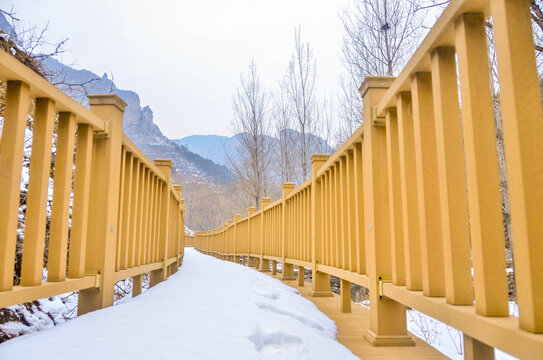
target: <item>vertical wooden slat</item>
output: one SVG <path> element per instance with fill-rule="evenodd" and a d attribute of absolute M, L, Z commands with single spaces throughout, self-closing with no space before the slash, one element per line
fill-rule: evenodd
<path fill-rule="evenodd" d="M 354 197 L 353 199 L 355 207 L 355 223 L 356 247 L 357 269 L 360 274 L 366 274 L 366 256 L 365 231 L 364 226 L 365 222 L 364 215 L 364 196 L 363 183 L 364 179 L 363 172 L 362 145 L 361 141 L 354 144 L 353 158 L 354 168 L 353 166 L 354 178 Z"/>
<path fill-rule="evenodd" d="M 347 205 L 348 231 L 347 235 L 348 243 L 349 265 L 348 271 L 349 270 L 353 272 L 358 272 L 357 253 L 357 241 L 355 225 L 356 227 L 356 215 L 355 206 L 356 204 L 355 189 L 354 152 L 352 148 L 347 151 L 346 173 L 347 171 L 347 191 L 345 195 L 347 199 Z"/>
<path fill-rule="evenodd" d="M 121 234 L 120 239 L 120 269 L 125 269 L 128 267 L 130 235 L 134 218 L 130 216 L 133 205 L 133 190 L 132 186 L 133 182 L 133 162 L 134 164 L 132 153 L 127 152 L 125 156 L 124 188 L 123 202 L 119 205 L 122 207 L 122 215 L 123 221 L 119 230 Z"/>
<path fill-rule="evenodd" d="M 120 271 L 121 251 L 121 241 L 123 225 L 123 198 L 126 196 L 124 192 L 125 190 L 125 181 L 127 168 L 126 167 L 126 149 L 123 145 L 121 153 L 120 170 L 119 195 L 118 204 L 119 202 L 118 210 L 118 214 L 117 219 L 118 223 L 116 224 L 118 229 L 117 234 L 116 244 L 115 267 L 115 271 Z"/>
<path fill-rule="evenodd" d="M 57 134 L 55 164 L 54 171 L 53 198 L 51 218 L 48 260 L 48 281 L 63 281 L 66 277 L 66 269 L 69 223 L 70 197 L 72 186 L 72 182 L 75 135 L 75 115 L 67 112 L 60 112 Z"/>
<path fill-rule="evenodd" d="M 154 176 L 154 186 L 153 184 L 154 191 L 153 197 L 152 226 L 152 234 L 151 232 L 152 246 L 151 257 L 150 262 L 156 262 L 161 260 L 158 257 L 158 236 L 157 232 L 158 228 L 158 221 L 160 208 L 159 205 L 159 192 L 160 190 L 158 185 L 160 181 L 158 177 Z M 174 234 L 174 223 L 171 218 L 167 226 L 172 230 L 168 232 Z"/>
<path fill-rule="evenodd" d="M 83 276 L 85 272 L 85 261 L 88 221 L 91 169 L 91 164 L 93 141 L 93 131 L 89 124 L 79 124 L 77 130 L 74 182 L 72 216 L 72 223 L 70 233 L 70 251 L 69 260 L 68 277 L 73 278 L 79 278 Z"/>
<path fill-rule="evenodd" d="M 392 273 L 392 280 L 395 285 L 405 285 L 405 263 L 404 256 L 403 223 L 401 197 L 400 174 L 399 151 L 398 130 L 397 111 L 395 107 L 387 109 L 386 118 L 387 154 L 388 174 L 388 184 L 389 206 L 391 233 L 390 231 L 391 245 Z"/>
<path fill-rule="evenodd" d="M 462 114 L 468 193 L 468 198 L 475 288 L 476 311 L 481 315 L 502 316 L 508 315 L 508 293 L 505 269 L 505 243 L 504 239 L 498 164 L 492 97 L 490 83 L 490 72 L 483 14 L 465 14 L 456 22 L 456 43 L 459 67 L 462 105 Z"/>
<path fill-rule="evenodd" d="M 148 236 L 147 251 L 146 263 L 150 263 L 154 262 L 154 237 L 155 217 L 156 203 L 155 205 L 156 197 L 156 178 L 153 171 L 151 171 L 150 178 L 150 184 L 149 207 L 149 214 L 148 212 L 149 219 L 147 235 Z"/>
<path fill-rule="evenodd" d="M 303 202 L 302 201 L 302 196 L 303 192 L 299 192 L 296 197 L 296 204 L 298 217 L 297 220 L 297 229 L 298 227 L 297 236 L 297 254 L 296 259 L 302 259 L 303 250 L 302 243 L 302 239 L 305 225 L 303 221 L 304 221 L 303 217 L 302 206 Z"/>
<path fill-rule="evenodd" d="M 147 247 L 149 239 L 147 234 L 148 230 L 149 222 L 149 205 L 150 183 L 150 170 L 145 166 L 144 184 L 143 203 L 143 216 L 142 220 L 143 224 L 142 233 L 141 244 L 140 265 L 147 264 Z"/>
<path fill-rule="evenodd" d="M 156 261 L 156 231 L 155 233 L 156 227 L 156 213 L 158 209 L 157 206 L 157 184 L 158 180 L 153 170 L 152 181 L 152 189 L 151 212 L 151 224 L 149 234 L 150 238 L 149 249 L 149 262 L 152 263 Z"/>
<path fill-rule="evenodd" d="M 434 115 L 431 73 L 421 72 L 414 75 L 411 85 L 412 90 L 414 135 L 417 177 L 421 249 L 423 293 L 428 296 L 445 296 L 444 281 L 442 233 L 441 221 L 439 188 L 436 151 Z"/>
<path fill-rule="evenodd" d="M 335 173 L 334 186 L 334 195 L 335 199 L 334 204 L 335 234 L 336 263 L 336 267 L 341 268 L 343 267 L 343 259 L 342 255 L 343 251 L 342 236 L 341 232 L 342 228 L 341 208 L 342 204 L 341 199 L 341 191 L 340 160 L 334 164 Z"/>
<path fill-rule="evenodd" d="M 129 210 L 130 220 L 131 218 L 128 236 L 128 256 L 127 267 L 130 268 L 135 266 L 138 226 L 139 228 L 138 216 L 139 212 L 138 210 L 140 205 L 139 201 L 140 195 L 140 161 L 135 157 L 133 157 L 132 171 L 131 198 L 132 198 Z"/>
<path fill-rule="evenodd" d="M 34 120 L 32 150 L 30 164 L 26 214 L 21 275 L 21 285 L 37 285 L 41 283 L 42 275 L 46 221 L 47 198 L 51 161 L 51 151 L 54 126 L 54 111 L 55 103 L 49 98 L 38 98 L 36 102 L 36 112 Z"/>
<path fill-rule="evenodd" d="M 335 230 L 334 226 L 335 212 L 333 200 L 334 199 L 333 194 L 333 179 L 334 169 L 333 165 L 329 167 L 328 176 L 328 182 L 327 200 L 328 198 L 327 207 L 328 245 L 328 266 L 335 266 L 335 258 L 334 253 L 335 247 L 334 242 Z"/>
<path fill-rule="evenodd" d="M 307 188 L 309 189 L 308 190 L 306 196 L 306 200 L 307 204 L 305 209 L 306 213 L 307 224 L 307 228 L 306 245 L 307 246 L 306 253 L 306 261 L 311 262 L 312 258 L 312 251 L 313 245 L 311 239 L 311 232 L 312 220 L 311 215 L 312 197 L 312 193 L 313 189 L 312 185 Z"/>
<path fill-rule="evenodd" d="M 4 122 L 0 142 L 0 187 L 0 205 L 0 252 L 0 291 L 10 290 L 13 285 L 13 274 L 17 233 L 18 211 L 20 196 L 21 171 L 24 145 L 24 134 L 26 125 L 29 102 L 29 86 L 25 83 L 18 81 L 8 81 L 5 98 Z"/>
<path fill-rule="evenodd" d="M 435 50 L 431 55 L 434 98 L 436 140 L 437 146 L 438 170 L 440 185 L 441 217 L 443 229 L 444 269 L 447 302 L 453 304 L 473 304 L 473 287 L 472 289 L 470 242 L 466 183 L 463 150 L 463 137 L 459 106 L 456 70 L 455 49 L 448 47 L 442 47 Z"/>
<path fill-rule="evenodd" d="M 138 170 L 139 174 L 138 196 L 137 221 L 137 232 L 135 248 L 135 259 L 134 266 L 138 266 L 142 264 L 141 262 L 143 243 L 143 237 L 144 221 L 143 217 L 144 215 L 145 189 L 146 177 L 145 166 L 140 161 Z"/>
<path fill-rule="evenodd" d="M 320 197 L 321 211 L 320 210 L 321 215 L 319 220 L 322 224 L 321 228 L 322 242 L 322 261 L 325 265 L 329 265 L 328 254 L 328 223 L 327 186 L 328 176 L 326 171 L 321 177 Z"/>
<path fill-rule="evenodd" d="M 401 197 L 403 226 L 404 250 L 406 270 L 406 287 L 410 290 L 422 290 L 420 234 L 416 164 L 411 94 L 407 92 L 401 92 L 397 97 L 397 114 L 399 146 L 400 175 L 401 183 Z"/>
<path fill-rule="evenodd" d="M 540 85 L 534 54 L 534 49 L 529 1 L 491 0 L 490 5 L 495 25 L 494 30 L 501 92 L 500 97 L 503 120 L 505 147 L 507 158 L 507 172 L 510 198 L 511 218 L 514 240 L 515 270 L 520 327 L 525 330 L 535 332 L 543 332 L 543 273 L 540 261 L 543 257 L 543 248 L 541 244 L 543 237 L 543 149 L 541 142 L 543 131 Z"/>
<path fill-rule="evenodd" d="M 330 216 L 331 232 L 330 236 L 331 242 L 330 252 L 331 258 L 331 266 L 337 267 L 337 260 L 336 253 L 337 255 L 336 238 L 336 211 L 337 213 L 336 201 L 337 197 L 335 195 L 336 191 L 335 180 L 335 165 L 332 164 L 330 168 L 330 195 L 329 193 L 330 201 Z"/>
<path fill-rule="evenodd" d="M 339 211 L 341 231 L 340 230 L 341 242 L 341 255 L 342 269 L 349 269 L 348 242 L 348 202 L 349 200 L 347 192 L 347 176 L 346 161 L 347 161 L 345 156 L 341 156 L 339 163 L 339 193 L 340 207 Z"/>

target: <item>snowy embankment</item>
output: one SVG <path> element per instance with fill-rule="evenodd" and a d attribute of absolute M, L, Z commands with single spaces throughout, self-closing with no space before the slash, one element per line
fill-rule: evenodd
<path fill-rule="evenodd" d="M 251 269 L 200 254 L 193 249 L 187 247 L 183 265 L 176 274 L 139 296 L 116 306 L 84 315 L 48 330 L 19 337 L 0 344 L 0 359 L 163 359 L 227 359 L 234 358 L 257 359 L 355 359 L 354 355 L 335 340 L 336 332 L 335 323 L 318 310 L 314 304 L 298 295 L 296 290 L 275 279 Z"/>

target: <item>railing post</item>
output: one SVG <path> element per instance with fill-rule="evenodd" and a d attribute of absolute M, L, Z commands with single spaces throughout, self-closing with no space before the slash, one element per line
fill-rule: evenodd
<path fill-rule="evenodd" d="M 322 272 L 318 271 L 318 266 L 323 263 L 323 246 L 322 219 L 323 205 L 321 201 L 323 189 L 321 179 L 316 176 L 317 172 L 328 159 L 331 156 L 323 154 L 316 154 L 311 157 L 312 173 L 311 198 L 311 220 L 312 226 L 311 231 L 312 253 L 312 290 L 310 295 L 316 297 L 328 297 L 333 295 L 330 289 L 330 275 Z"/>
<path fill-rule="evenodd" d="M 494 348 L 487 345 L 465 334 L 463 335 L 464 343 L 464 360 L 473 360 L 494 359 Z"/>
<path fill-rule="evenodd" d="M 387 146 L 386 139 L 386 127 L 374 125 L 371 119 L 372 106 L 376 105 L 393 81 L 392 77 L 366 77 L 360 89 L 363 98 L 364 118 L 364 131 L 363 150 L 365 234 L 366 243 L 367 269 L 370 286 L 370 328 L 363 334 L 367 341 L 374 346 L 412 346 L 415 342 L 407 335 L 406 318 L 406 306 L 380 295 L 379 284 L 384 279 L 390 279 L 392 274 L 390 250 L 391 251 L 388 201 Z"/>
<path fill-rule="evenodd" d="M 260 248 L 260 267 L 259 271 L 264 272 L 270 272 L 270 264 L 268 259 L 264 259 L 264 248 L 265 244 L 264 239 L 266 233 L 265 228 L 266 223 L 264 219 L 264 210 L 269 206 L 271 202 L 271 198 L 267 197 L 263 197 L 261 204 L 261 215 Z"/>
<path fill-rule="evenodd" d="M 225 233 L 225 242 L 226 256 L 226 260 L 231 261 L 232 261 L 232 253 L 230 252 L 231 246 L 231 239 L 230 232 L 231 230 L 230 225 L 232 225 L 234 221 L 231 219 L 230 218 L 227 222 L 227 227 Z"/>
<path fill-rule="evenodd" d="M 286 263 L 286 246 L 288 230 L 287 223 L 286 200 L 287 195 L 295 188 L 295 183 L 283 183 L 282 186 L 282 232 L 281 236 L 282 240 L 282 272 L 280 278 L 282 280 L 294 280 L 294 265 Z"/>
<path fill-rule="evenodd" d="M 123 114 L 126 103 L 113 93 L 104 95 L 89 95 L 90 111 L 106 121 L 106 132 L 95 134 L 91 166 L 91 174 L 89 208 L 89 219 L 92 219 L 92 225 L 88 227 L 88 234 L 85 265 L 86 274 L 100 274 L 100 284 L 99 288 L 84 289 L 79 292 L 78 309 L 78 315 L 113 305 L 113 299 L 115 263 L 119 200 L 119 187 L 123 129 Z"/>
<path fill-rule="evenodd" d="M 256 212 L 256 208 L 254 207 L 249 207 L 248 210 L 248 232 L 247 243 L 248 241 L 247 248 L 247 266 L 251 267 L 255 267 L 255 263 L 254 265 L 255 260 L 251 258 L 251 249 L 250 247 L 252 234 L 251 221 L 251 216 Z"/>
<path fill-rule="evenodd" d="M 238 240 L 237 225 L 240 219 L 241 219 L 241 215 L 239 214 L 235 214 L 234 217 L 234 235 L 233 260 L 236 264 L 240 264 L 240 260 L 238 255 L 237 254 L 237 244 Z"/>
<path fill-rule="evenodd" d="M 162 182 L 161 187 L 161 201 L 157 203 L 161 203 L 160 216 L 160 220 L 161 228 L 159 232 L 159 258 L 162 262 L 162 268 L 154 270 L 150 272 L 150 287 L 151 287 L 163 281 L 167 278 L 168 274 L 166 267 L 168 256 L 169 237 L 174 234 L 168 234 L 170 222 L 170 215 L 175 218 L 176 214 L 170 214 L 170 200 L 171 196 L 170 194 L 171 174 L 173 162 L 167 159 L 155 159 L 154 163 L 166 178 L 166 182 Z"/>

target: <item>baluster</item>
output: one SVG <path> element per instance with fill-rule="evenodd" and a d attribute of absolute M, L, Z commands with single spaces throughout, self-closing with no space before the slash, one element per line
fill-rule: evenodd
<path fill-rule="evenodd" d="M 357 271 L 361 274 L 366 274 L 366 257 L 365 230 L 364 226 L 365 222 L 364 213 L 364 195 L 363 184 L 364 180 L 363 169 L 362 142 L 356 142 L 354 145 L 353 155 L 354 189 L 354 197 L 353 199 L 355 207 L 355 219 L 356 251 Z"/>
<path fill-rule="evenodd" d="M 397 97 L 397 111 L 399 146 L 400 176 L 401 184 L 401 199 L 402 209 L 405 264 L 406 268 L 406 287 L 410 290 L 422 290 L 420 232 L 417 178 L 414 133 L 414 127 L 412 115 L 412 107 L 411 94 L 407 92 L 401 92 Z"/>
<path fill-rule="evenodd" d="M 501 201 L 492 94 L 490 84 L 490 72 L 483 14 L 465 14 L 456 22 L 456 43 L 459 67 L 462 105 L 462 116 L 468 192 L 468 199 L 474 274 L 476 309 L 477 313 L 489 316 L 508 316 L 508 293 L 505 266 L 505 245 Z"/>
<path fill-rule="evenodd" d="M 251 250 L 254 250 L 251 245 L 253 236 L 254 220 L 250 217 L 255 213 L 256 209 L 255 207 L 249 207 L 248 210 L 248 232 L 247 245 L 248 243 L 247 250 L 247 265 L 251 267 L 254 267 L 254 262 L 251 256 Z"/>
<path fill-rule="evenodd" d="M 431 73 L 421 72 L 414 75 L 411 82 L 413 101 L 413 117 L 418 193 L 422 275 L 423 293 L 427 296 L 445 296 L 443 260 L 443 251 L 439 188 L 436 151 L 435 130 Z"/>
<path fill-rule="evenodd" d="M 354 272 L 358 272 L 357 245 L 357 240 L 355 226 L 356 228 L 356 213 L 355 208 L 356 204 L 355 187 L 354 153 L 352 148 L 347 150 L 347 160 L 346 164 L 347 182 L 347 190 L 346 194 L 347 202 L 347 206 L 348 230 L 347 235 L 348 243 L 349 265 L 348 270 Z"/>
<path fill-rule="evenodd" d="M 132 158 L 132 171 L 131 178 L 132 180 L 130 196 L 131 197 L 129 211 L 128 215 L 131 219 L 130 226 L 127 230 L 128 248 L 127 252 L 128 254 L 127 267 L 130 268 L 135 266 L 135 261 L 137 242 L 136 242 L 139 224 L 137 219 L 139 206 L 142 206 L 139 202 L 140 194 L 140 161 L 135 157 Z"/>
<path fill-rule="evenodd" d="M 295 185 L 294 183 L 282 183 L 282 201 L 284 210 L 282 215 L 283 219 L 282 240 L 283 247 L 282 258 L 282 273 L 280 277 L 281 280 L 294 280 L 294 273 L 293 264 L 286 264 L 286 258 L 291 255 L 290 251 L 291 241 L 292 237 L 291 237 L 289 232 L 292 227 L 290 221 L 292 217 L 291 215 L 292 211 L 292 206 L 290 200 L 288 206 L 286 205 L 287 203 L 286 199 L 289 193 L 294 189 Z M 289 222 L 287 227 L 287 221 Z"/>
<path fill-rule="evenodd" d="M 473 293 L 471 271 L 471 262 L 466 180 L 464 163 L 462 126 L 460 116 L 456 70 L 455 49 L 448 47 L 439 47 L 431 54 L 433 88 L 435 104 L 435 123 L 438 165 L 438 172 L 440 184 L 441 216 L 443 231 L 445 288 L 447 303 L 473 305 Z"/>
<path fill-rule="evenodd" d="M 395 285 L 405 285 L 405 264 L 404 255 L 403 222 L 402 211 L 400 177 L 399 148 L 397 109 L 395 108 L 388 108 L 385 119 L 386 123 L 387 149 L 388 181 L 389 210 L 390 218 L 390 222 L 392 273 L 392 280 Z"/>
<path fill-rule="evenodd" d="M 330 225 L 330 266 L 337 267 L 336 248 L 336 213 L 337 209 L 335 205 L 336 196 L 335 195 L 335 165 L 331 163 L 330 170 L 330 184 L 329 197 L 330 211 L 329 215 Z"/>
<path fill-rule="evenodd" d="M 133 177 L 133 166 L 134 162 L 132 153 L 128 152 L 126 154 L 126 173 L 125 171 L 124 197 L 122 205 L 122 209 L 123 219 L 121 231 L 122 235 L 120 239 L 121 245 L 121 254 L 120 269 L 125 269 L 128 267 L 130 232 L 134 218 L 130 217 L 130 210 L 133 205 L 133 201 L 132 194 L 133 190 L 132 186 L 133 182 L 132 175 Z"/>
<path fill-rule="evenodd" d="M 148 235 L 149 219 L 150 197 L 151 187 L 150 189 L 151 181 L 151 171 L 145 166 L 145 173 L 144 177 L 145 179 L 144 196 L 144 200 L 143 205 L 144 205 L 142 221 L 143 221 L 141 252 L 140 264 L 143 265 L 148 263 L 147 259 L 149 238 Z"/>
<path fill-rule="evenodd" d="M 36 102 L 36 106 L 33 131 L 32 150 L 30 161 L 29 180 L 25 218 L 25 225 L 21 277 L 21 285 L 41 285 L 46 223 L 46 215 L 48 188 L 51 162 L 51 149 L 55 118 L 55 102 L 48 98 L 38 98 Z"/>
<path fill-rule="evenodd" d="M 66 277 L 66 272 L 69 220 L 70 197 L 72 186 L 72 177 L 73 173 L 72 169 L 74 156 L 75 130 L 76 123 L 74 114 L 67 112 L 60 112 L 59 118 L 57 134 L 53 189 L 53 198 L 51 218 L 48 259 L 48 281 L 63 281 Z"/>
<path fill-rule="evenodd" d="M 120 174 L 119 206 L 119 210 L 117 228 L 118 228 L 117 235 L 118 237 L 116 243 L 115 269 L 116 272 L 120 270 L 121 254 L 122 240 L 123 216 L 123 203 L 125 195 L 125 189 L 126 167 L 126 150 L 124 146 L 123 146 L 121 151 Z"/>
<path fill-rule="evenodd" d="M 329 210 L 328 199 L 327 195 L 328 183 L 328 172 L 326 171 L 320 178 L 321 183 L 319 187 L 317 188 L 320 193 L 320 202 L 322 210 L 320 218 L 316 219 L 323 224 L 321 229 L 322 233 L 322 263 L 329 266 L 329 238 L 328 234 L 329 230 L 329 225 L 328 214 Z"/>
<path fill-rule="evenodd" d="M 335 248 L 334 241 L 335 231 L 334 227 L 335 211 L 333 200 L 333 188 L 334 190 L 333 181 L 334 167 L 332 164 L 327 172 L 327 179 L 327 212 L 328 242 L 328 249 L 327 254 L 328 261 L 327 265 L 331 266 L 335 266 L 335 257 L 334 252 Z"/>
<path fill-rule="evenodd" d="M 507 159 L 507 170 L 515 260 L 516 294 L 519 311 L 520 328 L 533 332 L 543 332 L 543 274 L 540 261 L 543 257 L 543 248 L 541 244 L 543 237 L 543 188 L 542 184 L 543 172 L 543 148 L 540 143 L 543 135 L 540 82 L 535 61 L 530 9 L 528 1 L 516 1 L 492 0 L 490 4 L 495 25 L 494 29 L 500 85 L 500 98 L 503 121 L 505 147 Z"/>
<path fill-rule="evenodd" d="M 260 247 L 260 272 L 269 272 L 270 265 L 268 259 L 264 259 L 264 255 L 267 254 L 267 248 L 268 240 L 267 242 L 269 231 L 267 217 L 264 211 L 270 204 L 271 198 L 265 196 L 262 200 L 262 206 L 260 228 L 260 240 L 261 238 Z"/>
<path fill-rule="evenodd" d="M 336 260 L 335 267 L 339 268 L 343 268 L 342 253 L 343 248 L 342 239 L 342 226 L 341 209 L 342 205 L 341 198 L 342 194 L 340 185 L 341 187 L 340 164 L 339 166 L 340 161 L 337 161 L 334 165 L 334 190 L 333 194 L 334 198 L 334 210 L 335 232 L 335 258 Z"/>
<path fill-rule="evenodd" d="M 138 201 L 138 205 L 137 214 L 138 218 L 137 223 L 137 235 L 135 249 L 135 261 L 134 266 L 138 266 L 142 265 L 141 259 L 142 259 L 144 239 L 144 218 L 145 200 L 146 178 L 146 170 L 144 164 L 140 161 L 139 174 Z"/>
<path fill-rule="evenodd" d="M 84 276 L 85 272 L 85 268 L 86 248 L 88 228 L 90 193 L 91 169 L 91 165 L 93 150 L 93 131 L 90 125 L 84 124 L 79 124 L 77 128 L 77 134 L 75 164 L 72 216 L 72 223 L 70 233 L 70 249 L 68 275 L 69 278 L 80 278 Z"/>
<path fill-rule="evenodd" d="M 24 136 L 27 119 L 29 100 L 29 86 L 25 83 L 18 81 L 8 81 L 5 98 L 4 122 L 0 142 L 0 184 L 0 205 L 0 252 L 0 291 L 11 290 L 13 285 L 13 274 L 17 234 L 18 210 L 20 199 L 20 191 L 21 173 L 24 144 Z"/>
<path fill-rule="evenodd" d="M 341 228 L 340 231 L 341 265 L 340 268 L 345 269 L 349 269 L 348 244 L 348 225 L 349 227 L 348 218 L 348 206 L 347 204 L 349 200 L 347 192 L 347 175 L 346 164 L 347 160 L 345 156 L 341 156 L 338 164 L 339 166 L 339 199 L 340 207 L 339 212 L 340 220 L 339 224 Z"/>

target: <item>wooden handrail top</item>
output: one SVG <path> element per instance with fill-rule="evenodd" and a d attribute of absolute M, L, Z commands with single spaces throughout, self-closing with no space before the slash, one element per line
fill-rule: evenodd
<path fill-rule="evenodd" d="M 30 87 L 30 98 L 49 98 L 55 102 L 56 111 L 61 112 L 70 112 L 76 115 L 76 119 L 77 123 L 90 124 L 95 131 L 103 131 L 105 127 L 103 120 L 82 106 L 63 92 L 50 83 L 31 69 L 27 67 L 16 59 L 10 54 L 3 50 L 0 50 L 0 80 L 5 81 L 13 80 L 26 82 Z"/>

